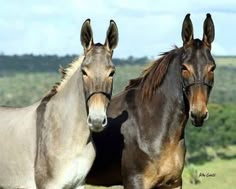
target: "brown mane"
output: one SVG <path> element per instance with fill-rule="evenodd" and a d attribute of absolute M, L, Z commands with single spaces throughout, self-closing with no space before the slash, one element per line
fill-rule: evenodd
<path fill-rule="evenodd" d="M 172 50 L 164 53 L 162 53 L 160 58 L 151 63 L 151 65 L 144 69 L 142 73 L 141 72 L 141 76 L 135 79 L 130 80 L 128 85 L 126 86 L 125 90 L 128 90 L 132 88 L 141 87 L 142 91 L 142 99 L 148 98 L 149 99 L 151 98 L 156 88 L 160 86 L 167 72 L 169 64 L 176 53 L 179 49 L 180 48 L 174 47 L 176 48 Z"/>

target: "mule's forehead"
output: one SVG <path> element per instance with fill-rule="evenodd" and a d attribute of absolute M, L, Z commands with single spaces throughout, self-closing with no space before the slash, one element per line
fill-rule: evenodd
<path fill-rule="evenodd" d="M 192 43 L 192 47 L 196 49 L 202 49 L 204 46 L 204 44 L 202 40 L 198 39 L 194 39 Z"/>
<path fill-rule="evenodd" d="M 185 55 L 185 59 L 184 61 L 185 63 L 193 65 L 194 67 L 209 64 L 214 64 L 214 60 L 211 54 L 210 50 L 201 40 L 197 39 L 194 39 L 190 47 L 186 50 Z"/>
<path fill-rule="evenodd" d="M 100 66 L 109 66 L 107 67 L 113 66 L 113 64 L 111 58 L 111 54 L 107 51 L 103 45 L 99 46 L 94 46 L 91 50 L 86 56 L 84 61 L 84 65 L 91 66 L 95 65 L 96 67 L 99 63 Z"/>
<path fill-rule="evenodd" d="M 187 48 L 184 55 L 184 59 L 183 63 L 188 65 L 188 67 L 195 76 L 195 77 L 200 78 L 206 73 L 209 68 L 209 66 L 215 65 L 215 63 L 210 51 L 210 50 L 201 40 L 197 39 L 196 38 L 188 49 Z"/>

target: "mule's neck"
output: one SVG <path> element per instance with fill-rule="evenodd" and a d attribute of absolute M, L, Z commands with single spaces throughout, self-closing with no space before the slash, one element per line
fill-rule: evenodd
<path fill-rule="evenodd" d="M 184 134 L 184 128 L 186 124 L 188 112 L 186 103 L 183 91 L 181 71 L 181 65 L 180 63 L 181 59 L 180 55 L 175 55 L 175 56 L 170 64 L 167 72 L 162 84 L 156 91 L 153 97 L 153 105 L 161 101 L 162 107 L 157 106 L 153 106 L 154 110 L 153 109 L 154 116 L 159 116 L 163 118 L 160 123 L 162 131 L 163 136 L 168 136 L 169 139 L 173 139 L 173 136 L 177 138 L 174 139 L 178 140 L 182 138 Z"/>
<path fill-rule="evenodd" d="M 158 94 L 158 89 L 167 99 L 166 103 L 168 104 L 169 103 L 175 105 L 173 104 L 177 105 L 172 108 L 177 109 L 185 109 L 185 103 L 183 89 L 182 79 L 181 72 L 180 55 L 175 55 L 174 59 L 173 57 L 173 62 L 170 63 L 168 70 L 162 84 L 159 89 L 158 88 L 156 94 Z"/>
<path fill-rule="evenodd" d="M 79 131 L 77 132 L 81 132 L 88 129 L 86 120 L 87 116 L 84 92 L 83 86 L 82 75 L 82 74 L 79 67 L 68 80 L 64 83 L 63 87 L 59 87 L 59 91 L 54 95 L 50 101 L 49 106 L 51 110 L 51 114 L 56 116 L 58 120 L 57 121 L 61 128 L 65 128 L 74 132 Z M 48 109 L 48 104 L 47 107 Z"/>

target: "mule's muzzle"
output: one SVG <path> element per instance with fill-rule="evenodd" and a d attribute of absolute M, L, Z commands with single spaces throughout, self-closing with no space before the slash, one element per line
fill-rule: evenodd
<path fill-rule="evenodd" d="M 96 132 L 100 132 L 106 127 L 107 123 L 107 117 L 106 115 L 96 116 L 92 116 L 88 115 L 87 122 L 91 131 Z"/>
<path fill-rule="evenodd" d="M 88 110 L 88 115 L 87 122 L 89 127 L 91 131 L 96 132 L 100 132 L 106 127 L 107 123 L 107 118 L 106 111 L 110 100 L 107 95 L 109 95 L 108 94 L 104 92 L 98 91 L 99 92 L 95 92 L 90 95 L 87 102 Z"/>
<path fill-rule="evenodd" d="M 208 112 L 202 113 L 195 113 L 191 111 L 190 110 L 189 115 L 190 119 L 192 124 L 197 127 L 201 127 L 203 124 L 205 120 L 206 122 L 207 118 L 208 120 L 209 114 Z"/>

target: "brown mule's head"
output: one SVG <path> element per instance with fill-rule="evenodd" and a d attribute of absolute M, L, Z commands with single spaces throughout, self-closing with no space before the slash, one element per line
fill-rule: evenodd
<path fill-rule="evenodd" d="M 214 71 L 216 66 L 213 58 L 211 54 L 211 43 L 213 42 L 215 34 L 214 31 L 214 25 L 210 14 L 208 14 L 204 22 L 203 29 L 203 39 L 201 40 L 193 38 L 193 28 L 192 23 L 190 19 L 190 14 L 187 14 L 184 20 L 182 28 L 183 51 L 182 60 L 182 67 L 183 89 L 185 94 L 188 100 L 189 106 L 189 117 L 193 125 L 198 126 L 202 126 L 203 122 L 207 119 L 209 115 L 208 111 L 207 106 L 208 99 L 214 82 Z"/>
<path fill-rule="evenodd" d="M 113 20 L 110 21 L 110 25 L 107 31 L 106 39 L 104 44 L 99 44 L 101 43 L 94 44 L 92 30 L 90 24 L 90 19 L 87 19 L 84 23 L 81 30 L 81 42 L 84 49 L 84 53 L 85 57 L 83 62 L 81 66 L 85 96 L 86 100 L 86 104 L 88 112 L 88 117 L 87 122 L 89 126 L 92 131 L 98 132 L 103 130 L 107 123 L 107 118 L 106 111 L 112 94 L 113 80 L 113 76 L 115 72 L 115 68 L 112 62 L 112 57 L 113 51 L 117 45 L 118 41 L 118 28 Z"/>

